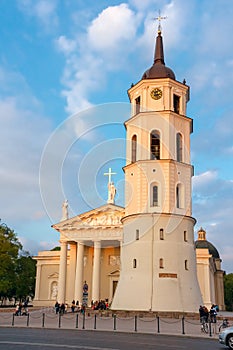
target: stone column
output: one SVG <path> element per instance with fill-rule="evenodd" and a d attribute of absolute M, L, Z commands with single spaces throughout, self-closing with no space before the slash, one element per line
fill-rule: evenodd
<path fill-rule="evenodd" d="M 95 241 L 94 244 L 94 252 L 93 267 L 92 286 L 92 299 L 94 302 L 100 299 L 100 266 L 101 248 L 101 242 L 99 241 Z"/>
<path fill-rule="evenodd" d="M 77 253 L 76 266 L 75 285 L 75 301 L 77 301 L 78 300 L 80 304 L 82 302 L 83 292 L 83 269 L 84 247 L 84 243 L 82 242 L 77 242 Z"/>
<path fill-rule="evenodd" d="M 36 281 L 35 296 L 34 300 L 39 300 L 40 298 L 40 286 L 41 270 L 41 265 L 39 261 L 37 261 L 36 276 Z"/>
<path fill-rule="evenodd" d="M 68 271 L 69 271 L 67 280 L 66 293 L 68 302 L 71 303 L 75 296 L 75 283 L 76 265 L 76 254 L 77 256 L 76 249 L 77 245 L 76 242 L 72 242 L 68 245 L 70 245 L 70 252 L 69 267 Z"/>
<path fill-rule="evenodd" d="M 66 280 L 67 262 L 67 242 L 60 242 L 61 249 L 60 252 L 60 259 L 59 272 L 58 291 L 58 298 L 57 298 L 59 303 L 65 303 L 65 299 L 66 295 L 65 296 L 66 286 Z"/>

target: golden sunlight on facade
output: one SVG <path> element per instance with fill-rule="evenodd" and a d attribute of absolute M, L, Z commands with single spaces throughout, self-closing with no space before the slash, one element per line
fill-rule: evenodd
<path fill-rule="evenodd" d="M 55 301 L 71 304 L 72 300 L 89 305 L 97 300 L 107 299 L 113 310 L 130 310 L 173 312 L 198 312 L 199 306 L 217 304 L 220 309 L 224 309 L 223 272 L 221 268 L 221 260 L 217 251 L 206 239 L 206 233 L 202 228 L 198 233 L 198 240 L 194 243 L 194 226 L 196 221 L 192 216 L 192 201 L 191 184 L 193 173 L 193 167 L 190 162 L 190 135 L 193 129 L 193 120 L 186 116 L 186 106 L 189 99 L 189 86 L 176 80 L 174 72 L 165 65 L 162 34 L 159 25 L 155 48 L 154 63 L 143 75 L 141 80 L 128 90 L 131 107 L 131 114 L 125 124 L 127 141 L 125 173 L 125 208 L 115 205 L 115 186 L 111 179 L 112 172 L 110 167 L 108 174 L 108 204 L 68 219 L 68 201 L 64 202 L 62 221 L 52 226 L 60 235 L 60 251 L 41 251 L 36 258 L 37 262 L 36 293 L 33 305 L 54 305 Z M 84 280 L 88 286 L 84 291 Z"/>

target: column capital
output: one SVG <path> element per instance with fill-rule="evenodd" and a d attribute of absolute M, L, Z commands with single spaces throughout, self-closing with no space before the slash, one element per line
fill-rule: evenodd
<path fill-rule="evenodd" d="M 101 248 L 101 240 L 94 240 L 93 243 L 94 243 L 94 247 L 97 248 Z"/>
<path fill-rule="evenodd" d="M 68 244 L 67 241 L 63 240 L 61 240 L 59 241 L 60 245 L 67 245 Z"/>

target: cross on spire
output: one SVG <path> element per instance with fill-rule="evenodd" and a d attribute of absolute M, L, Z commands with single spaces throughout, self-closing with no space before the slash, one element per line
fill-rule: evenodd
<path fill-rule="evenodd" d="M 158 11 L 159 13 L 158 17 L 155 17 L 154 20 L 158 20 L 159 23 L 158 28 L 158 34 L 162 33 L 161 32 L 161 20 L 167 19 L 167 16 L 161 16 L 161 14 L 160 10 Z"/>
<path fill-rule="evenodd" d="M 109 179 L 108 183 L 109 183 L 113 182 L 111 180 L 111 175 L 115 175 L 117 173 L 113 172 L 112 173 L 112 169 L 110 167 L 108 173 L 104 173 L 105 176 L 108 176 L 108 181 Z"/>

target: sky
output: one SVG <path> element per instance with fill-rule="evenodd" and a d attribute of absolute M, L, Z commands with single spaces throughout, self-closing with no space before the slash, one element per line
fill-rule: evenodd
<path fill-rule="evenodd" d="M 124 206 L 124 177 L 122 169 L 125 163 L 125 129 L 122 123 L 129 118 L 130 109 L 127 91 L 133 83 L 139 82 L 143 74 L 153 63 L 154 46 L 158 23 L 154 19 L 160 13 L 167 18 L 161 22 L 166 64 L 175 72 L 177 80 L 182 82 L 184 78 L 192 90 L 186 114 L 194 120 L 194 131 L 191 137 L 191 157 L 195 170 L 193 181 L 193 215 L 197 221 L 195 228 L 195 240 L 199 228 L 203 227 L 207 233 L 207 239 L 216 246 L 222 259 L 222 268 L 228 273 L 233 272 L 233 98 L 233 50 L 232 45 L 233 23 L 233 1 L 229 0 L 131 0 L 127 1 L 87 0 L 0 0 L 0 219 L 16 232 L 25 249 L 35 255 L 40 250 L 50 249 L 58 245 L 59 234 L 50 227 L 61 220 L 63 200 L 68 199 L 70 217 L 104 204 L 107 200 L 107 177 L 103 175 L 110 166 L 116 174 L 113 178 L 117 191 L 116 204 Z"/>

